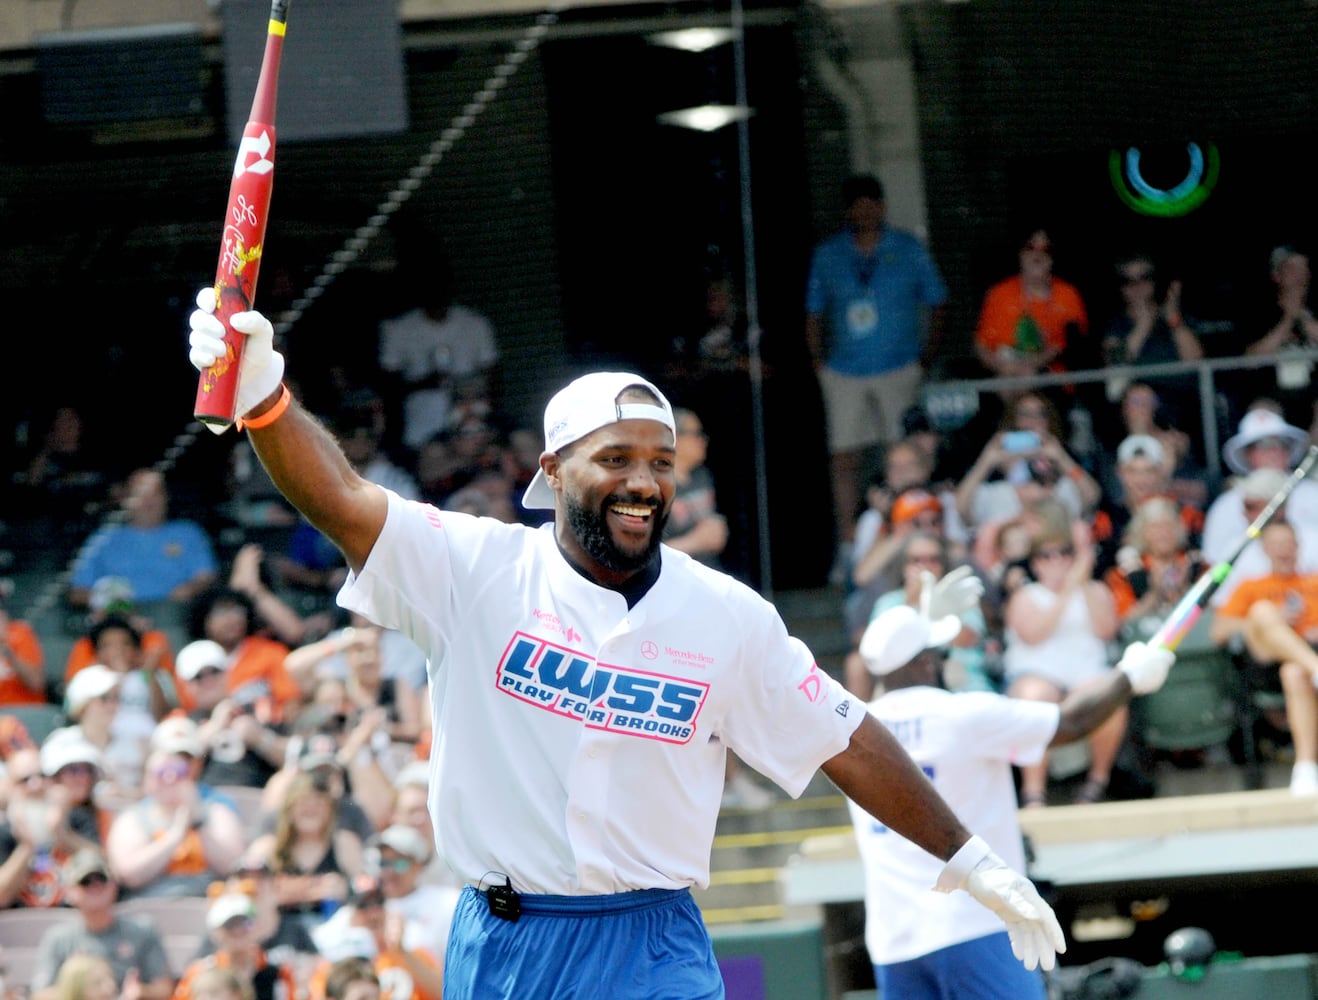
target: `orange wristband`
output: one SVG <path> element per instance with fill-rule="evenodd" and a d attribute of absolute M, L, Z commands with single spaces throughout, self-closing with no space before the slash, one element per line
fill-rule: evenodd
<path fill-rule="evenodd" d="M 279 419 L 287 410 L 291 402 L 291 394 L 287 386 L 281 384 L 282 392 L 274 405 L 268 410 L 256 418 L 242 419 L 236 421 L 238 430 L 251 429 L 261 429 L 269 426 Z"/>

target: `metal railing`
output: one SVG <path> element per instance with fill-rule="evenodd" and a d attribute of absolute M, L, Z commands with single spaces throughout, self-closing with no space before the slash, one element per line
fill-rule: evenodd
<path fill-rule="evenodd" d="M 1276 354 L 1213 358 L 1206 358 L 1200 361 L 1114 366 L 1035 375 L 977 379 L 952 379 L 929 381 L 923 391 L 924 397 L 958 392 L 991 393 L 1009 390 L 1063 387 L 1092 383 L 1105 383 L 1113 379 L 1154 383 L 1161 377 L 1189 374 L 1196 376 L 1203 436 L 1202 444 L 1207 472 L 1216 480 L 1222 475 L 1220 430 L 1217 409 L 1218 391 L 1216 381 L 1219 372 L 1266 368 L 1282 362 L 1307 361 L 1318 366 L 1318 347 L 1289 350 Z"/>

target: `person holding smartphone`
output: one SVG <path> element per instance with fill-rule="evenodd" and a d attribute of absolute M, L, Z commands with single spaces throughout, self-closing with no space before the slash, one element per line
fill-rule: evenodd
<path fill-rule="evenodd" d="M 1090 516 L 1101 498 L 1101 487 L 1061 444 L 1061 422 L 1056 410 L 1043 394 L 1028 392 L 1011 401 L 999 431 L 991 437 L 955 491 L 957 510 L 966 525 L 976 529 L 999 524 L 1019 515 L 1028 504 L 1046 495 L 1057 496 L 1074 519 Z"/>

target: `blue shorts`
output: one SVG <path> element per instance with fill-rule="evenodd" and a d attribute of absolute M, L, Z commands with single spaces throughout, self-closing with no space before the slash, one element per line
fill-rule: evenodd
<path fill-rule="evenodd" d="M 443 999 L 452 1000 L 723 1000 L 724 984 L 699 908 L 688 890 L 649 889 L 602 896 L 521 895 L 521 918 L 514 923 L 490 913 L 485 893 L 469 886 L 463 890 L 454 913 L 445 960 Z"/>
<path fill-rule="evenodd" d="M 1009 936 L 1005 931 L 944 948 L 924 956 L 903 962 L 873 966 L 880 996 L 915 1000 L 1045 1000 L 1047 992 L 1041 971 L 1028 971 L 1012 953 Z"/>

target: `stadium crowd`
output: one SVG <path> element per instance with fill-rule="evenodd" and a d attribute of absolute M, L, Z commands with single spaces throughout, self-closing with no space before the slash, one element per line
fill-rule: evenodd
<path fill-rule="evenodd" d="M 40 632 L 0 600 L 0 911 L 58 911 L 63 917 L 25 945 L 3 939 L 9 982 L 41 1000 L 88 998 L 439 1000 L 448 920 L 460 889 L 438 854 L 426 801 L 430 716 L 425 657 L 408 639 L 334 606 L 347 570 L 339 553 L 283 501 L 241 439 L 228 452 L 223 531 L 187 504 L 173 511 L 175 481 L 149 467 L 112 480 L 78 448 L 78 409 L 63 405 L 14 481 L 26 504 L 96 528 L 80 544 L 63 602 L 83 627 L 61 662 L 52 662 Z M 826 409 L 838 527 L 835 582 L 852 647 L 845 683 L 867 700 L 877 684 L 858 653 L 865 626 L 887 607 L 918 604 L 922 574 L 968 566 L 986 585 L 981 606 L 965 611 L 945 669 L 947 687 L 1059 702 L 1071 691 L 1100 682 L 1126 643 L 1148 637 L 1206 566 L 1221 560 L 1313 443 L 1317 412 L 1283 364 L 1230 387 L 1221 482 L 1206 476 L 1197 398 L 1180 376 L 1109 381 L 1097 394 L 1072 385 L 985 393 L 977 416 L 949 424 L 922 403 L 939 356 L 914 347 L 875 359 L 857 344 L 874 334 L 892 348 L 891 309 L 858 307 L 849 244 L 845 239 L 816 259 L 808 309 Z M 404 496 L 511 522 L 540 523 L 517 502 L 538 467 L 541 432 L 501 419 L 494 330 L 474 309 L 454 308 L 449 283 L 381 326 L 379 366 L 324 395 L 324 415 L 356 469 Z M 1162 279 L 1148 254 L 1127 254 L 1114 267 L 1120 302 L 1095 330 L 1078 292 L 1052 276 L 1052 241 L 1038 228 L 1020 242 L 1020 274 L 987 291 L 975 343 L 984 372 L 1006 376 L 1204 358 L 1194 319 L 1181 309 L 1180 281 Z M 1318 795 L 1318 485 L 1303 484 L 1217 594 L 1212 642 L 1268 668 L 1285 705 L 1269 720 L 1294 763 L 1291 791 Z M 697 471 L 724 446 L 698 422 L 723 415 L 683 409 L 684 434 L 699 445 L 680 517 L 715 563 L 748 490 Z M 1279 247 L 1269 263 L 1278 288 L 1277 312 L 1241 333 L 1241 351 L 1269 353 L 1316 342 L 1303 253 Z M 1075 801 L 1109 798 L 1122 749 L 1139 736 L 1124 708 L 1089 735 L 1089 767 Z M 683 373 L 746 378 L 746 332 L 732 325 L 696 341 Z M 919 276 L 903 316 L 941 307 L 945 293 L 935 265 L 912 238 L 886 266 Z M 845 190 L 849 232 L 870 232 L 869 251 L 887 239 L 882 185 L 864 179 Z M 1046 761 L 1020 770 L 1021 807 L 1051 802 Z M 765 806 L 773 797 L 732 765 L 728 805 Z M 14 708 L 44 705 L 57 720 L 35 732 Z"/>

